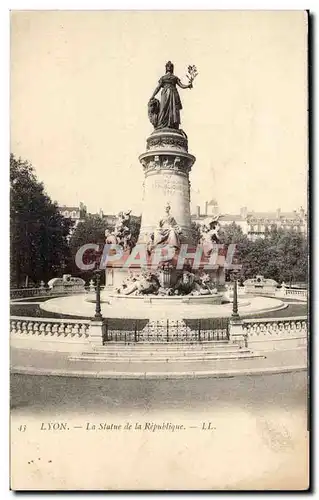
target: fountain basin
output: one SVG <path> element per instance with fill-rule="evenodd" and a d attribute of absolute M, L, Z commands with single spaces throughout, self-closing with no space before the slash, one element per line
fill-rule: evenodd
<path fill-rule="evenodd" d="M 177 306 L 179 304 L 213 304 L 218 305 L 222 304 L 223 293 L 218 293 L 213 295 L 198 295 L 200 296 L 192 295 L 176 296 L 154 295 L 136 295 L 110 294 L 101 297 L 101 303 L 105 300 L 108 302 L 116 300 L 123 303 L 123 306 L 128 301 L 137 302 L 141 302 L 149 304 L 168 306 L 173 305 Z"/>
<path fill-rule="evenodd" d="M 163 317 L 188 319 L 195 318 L 230 317 L 232 313 L 232 303 L 216 304 L 215 305 L 197 302 L 192 304 L 186 302 L 182 303 L 181 300 L 185 300 L 188 296 L 173 297 L 169 298 L 165 297 L 161 298 L 157 297 L 156 303 L 152 303 L 145 301 L 143 296 L 136 296 L 120 298 L 117 295 L 113 297 L 104 296 L 104 300 L 101 304 L 101 311 L 104 318 L 137 318 L 154 319 Z M 93 317 L 95 312 L 95 297 L 86 295 L 73 296 L 50 299 L 40 304 L 40 308 L 53 313 L 64 314 L 76 317 Z M 288 306 L 278 299 L 262 297 L 254 297 L 247 299 L 238 299 L 238 306 L 239 314 L 246 317 L 255 315 L 257 313 L 279 310 Z"/>

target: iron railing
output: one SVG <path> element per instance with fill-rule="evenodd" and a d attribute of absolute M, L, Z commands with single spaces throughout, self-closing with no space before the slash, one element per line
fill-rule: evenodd
<path fill-rule="evenodd" d="M 167 319 L 163 320 L 121 319 L 109 319 L 105 321 L 105 330 L 104 343 L 113 342 L 133 343 L 140 342 L 189 342 L 224 341 L 229 339 L 229 318 L 213 318 L 211 319 L 181 320 L 173 320 Z"/>

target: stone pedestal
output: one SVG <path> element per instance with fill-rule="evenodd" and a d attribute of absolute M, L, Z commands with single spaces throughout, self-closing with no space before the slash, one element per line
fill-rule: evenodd
<path fill-rule="evenodd" d="M 240 346 L 241 347 L 247 347 L 247 335 L 244 331 L 243 327 L 243 323 L 241 319 L 232 319 L 231 317 L 229 325 L 229 341 L 231 344 L 235 344 Z"/>
<path fill-rule="evenodd" d="M 190 188 L 189 173 L 196 158 L 188 152 L 188 140 L 186 135 L 182 130 L 166 129 L 160 129 L 154 131 L 147 140 L 147 151 L 139 157 L 145 173 L 142 217 L 139 243 L 148 243 L 151 234 L 158 229 L 159 221 L 163 217 L 167 202 L 171 207 L 171 214 L 175 219 L 182 231 L 181 243 L 193 243 L 193 237 L 191 227 L 190 202 Z"/>
<path fill-rule="evenodd" d="M 105 270 L 105 289 L 113 289 L 114 287 L 114 271 L 113 267 L 107 267 Z"/>
<path fill-rule="evenodd" d="M 106 326 L 104 320 L 92 320 L 89 326 L 89 342 L 91 343 L 92 347 L 96 347 L 103 346 L 103 342 L 106 331 Z"/>

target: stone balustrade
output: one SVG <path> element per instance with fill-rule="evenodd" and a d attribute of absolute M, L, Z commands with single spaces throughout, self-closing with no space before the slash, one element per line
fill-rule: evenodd
<path fill-rule="evenodd" d="M 88 285 L 83 292 L 83 290 L 67 290 L 61 291 L 51 290 L 47 288 L 43 287 L 26 288 L 16 289 L 10 289 L 10 300 L 17 300 L 25 298 L 42 297 L 46 296 L 49 298 L 52 296 L 58 296 L 88 293 L 95 293 L 95 289 L 90 289 Z M 103 291 L 105 287 L 101 285 L 100 289 Z"/>
<path fill-rule="evenodd" d="M 285 296 L 290 297 L 294 297 L 298 299 L 302 299 L 307 300 L 307 290 L 305 289 L 299 289 L 289 288 L 285 288 Z"/>
<path fill-rule="evenodd" d="M 120 331 L 120 335 L 116 335 L 117 331 L 112 322 L 99 322 L 86 319 L 69 319 L 39 318 L 19 316 L 11 316 L 10 321 L 11 347 L 33 348 L 43 350 L 68 352 L 81 351 L 85 350 L 90 344 L 103 345 L 103 339 L 118 341 L 131 341 L 144 340 L 145 332 L 131 331 L 132 335 L 127 338 L 129 332 L 126 327 Z M 228 338 L 231 343 L 243 344 L 245 346 L 257 351 L 303 348 L 307 346 L 308 329 L 307 316 L 298 317 L 249 319 L 230 321 L 229 334 L 227 333 L 222 338 L 216 329 L 219 325 L 211 325 L 210 338 L 206 338 L 206 332 L 202 324 L 195 340 L 192 330 L 190 336 L 183 331 L 180 332 L 181 337 L 171 338 L 172 341 L 180 340 L 185 341 L 224 340 Z M 162 341 L 161 334 L 156 328 L 155 335 L 147 335 L 147 341 Z M 163 338 L 167 341 L 167 325 L 165 325 L 165 334 Z M 142 324 L 144 329 L 150 326 Z M 184 325 L 174 325 L 180 327 Z"/>
<path fill-rule="evenodd" d="M 27 298 L 46 295 L 48 293 L 46 289 L 41 287 L 32 287 L 34 288 L 29 287 L 31 288 L 11 289 L 10 292 L 10 298 L 13 299 Z"/>
<path fill-rule="evenodd" d="M 247 340 L 248 347 L 254 350 L 259 351 L 284 350 L 288 349 L 305 348 L 307 344 L 308 330 L 307 316 L 301 316 L 299 317 L 276 318 L 244 319 L 242 322 L 243 335 Z"/>
<path fill-rule="evenodd" d="M 87 338 L 89 328 L 90 320 L 62 319 L 42 318 L 11 316 L 10 319 L 10 335 L 17 336 L 21 335 L 31 337 L 54 337 L 58 338 L 61 337 L 65 338 L 66 337 L 79 339 L 80 338 Z"/>
<path fill-rule="evenodd" d="M 248 319 L 243 319 L 243 332 L 249 336 L 247 337 L 269 335 L 290 335 L 307 336 L 307 316 L 300 316 L 302 317 L 274 318 Z"/>
<path fill-rule="evenodd" d="M 268 296 L 272 296 L 281 299 L 288 298 L 306 302 L 308 295 L 307 289 L 303 288 L 290 288 L 285 285 L 283 285 L 275 289 L 274 293 L 267 293 Z M 238 296 L 245 296 L 246 294 L 245 287 L 241 286 L 238 286 Z M 231 287 L 228 293 L 229 298 L 232 298 L 232 290 Z"/>

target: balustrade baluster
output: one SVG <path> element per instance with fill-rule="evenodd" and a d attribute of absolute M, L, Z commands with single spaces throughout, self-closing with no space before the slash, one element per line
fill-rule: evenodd
<path fill-rule="evenodd" d="M 73 329 L 72 327 L 71 335 L 74 336 L 79 334 L 79 324 L 75 323 L 74 325 L 73 323 Z"/>
<path fill-rule="evenodd" d="M 52 326 L 52 333 L 53 335 L 57 334 L 58 330 L 58 324 L 54 323 Z"/>
<path fill-rule="evenodd" d="M 47 323 L 45 327 L 45 335 L 49 335 L 47 334 L 51 333 L 51 324 L 49 323 Z"/>
<path fill-rule="evenodd" d="M 64 325 L 63 323 L 60 323 L 58 327 L 58 334 L 59 336 L 64 334 L 64 328 L 65 330 Z"/>
<path fill-rule="evenodd" d="M 81 336 L 85 336 L 86 334 L 86 325 L 83 323 L 81 323 L 79 333 Z"/>
<path fill-rule="evenodd" d="M 72 332 L 72 326 L 71 324 L 67 324 L 65 330 L 65 334 L 66 336 L 71 334 Z"/>

